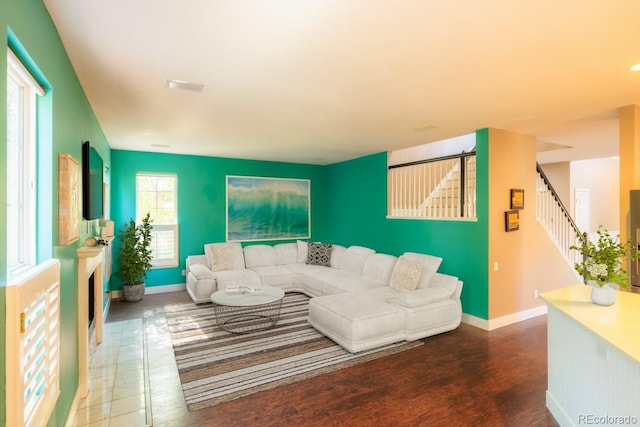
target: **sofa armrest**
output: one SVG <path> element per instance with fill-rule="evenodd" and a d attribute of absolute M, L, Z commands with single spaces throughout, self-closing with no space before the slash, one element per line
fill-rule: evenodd
<path fill-rule="evenodd" d="M 386 299 L 386 302 L 410 308 L 431 304 L 446 300 L 451 298 L 454 291 L 442 286 L 431 286 L 427 288 L 421 288 L 414 290 L 403 292 L 397 292 L 395 296 Z"/>
<path fill-rule="evenodd" d="M 191 264 L 189 271 L 197 280 L 210 278 L 215 279 L 214 274 L 205 265 L 199 264 Z"/>
<path fill-rule="evenodd" d="M 205 255 L 190 255 L 192 256 L 187 256 L 186 261 L 186 267 L 189 272 L 192 266 L 198 264 L 203 265 L 206 267 L 208 266 L 207 262 L 206 257 Z"/>
<path fill-rule="evenodd" d="M 429 287 L 442 287 L 451 291 L 452 295 L 458 287 L 459 283 L 458 277 L 446 274 L 439 273 L 435 273 L 433 277 L 429 283 Z"/>

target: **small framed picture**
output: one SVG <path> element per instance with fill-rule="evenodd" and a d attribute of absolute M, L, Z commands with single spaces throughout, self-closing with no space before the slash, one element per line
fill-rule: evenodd
<path fill-rule="evenodd" d="M 516 210 L 505 211 L 505 228 L 506 232 L 509 232 L 514 231 L 519 229 L 519 212 L 520 211 Z"/>
<path fill-rule="evenodd" d="M 511 189 L 510 192 L 510 198 L 511 202 L 510 205 L 510 209 L 514 210 L 517 209 L 524 209 L 524 190 L 522 189 Z"/>

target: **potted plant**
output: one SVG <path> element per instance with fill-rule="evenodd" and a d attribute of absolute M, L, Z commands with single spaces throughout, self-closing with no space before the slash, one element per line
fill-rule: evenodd
<path fill-rule="evenodd" d="M 638 251 L 633 247 L 631 239 L 625 243 L 620 242 L 600 225 L 597 232 L 597 243 L 592 242 L 585 236 L 578 235 L 581 244 L 571 246 L 570 249 L 578 250 L 583 256 L 583 262 L 574 264 L 576 271 L 585 278 L 587 284 L 593 285 L 592 298 L 596 303 L 603 305 L 612 305 L 615 301 L 615 290 L 609 285 L 614 284 L 625 289 L 629 289 L 627 272 L 622 266 L 623 259 L 627 257 L 631 260 L 638 260 Z"/>
<path fill-rule="evenodd" d="M 125 301 L 140 301 L 144 294 L 145 288 L 144 279 L 147 273 L 151 268 L 152 253 L 150 248 L 152 227 L 151 223 L 150 214 L 148 212 L 139 225 L 131 218 L 128 223 L 124 225 L 119 236 L 121 244 L 119 256 L 119 269 L 117 273 L 122 280 L 123 288 L 123 293 Z"/>

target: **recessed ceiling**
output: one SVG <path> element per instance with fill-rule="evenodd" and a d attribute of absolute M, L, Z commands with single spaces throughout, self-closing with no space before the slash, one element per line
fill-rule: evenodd
<path fill-rule="evenodd" d="M 545 162 L 617 154 L 617 108 L 640 102 L 640 74 L 629 69 L 640 61 L 640 2 L 633 0 L 601 1 L 539 0 L 531 3 L 510 0 L 460 1 L 413 0 L 408 1 L 288 0 L 269 2 L 254 0 L 189 1 L 181 2 L 161 0 L 107 1 L 45 0 L 76 72 L 112 148 L 321 164 L 328 164 L 373 153 L 409 147 L 462 135 L 489 126 L 537 136 L 541 141 L 573 147 L 539 153 Z M 167 78 L 205 85 L 202 92 L 166 90 Z"/>

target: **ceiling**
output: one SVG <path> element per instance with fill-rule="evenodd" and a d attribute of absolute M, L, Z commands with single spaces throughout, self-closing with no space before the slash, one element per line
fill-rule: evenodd
<path fill-rule="evenodd" d="M 112 148 L 318 164 L 328 164 L 379 152 L 410 147 L 466 134 L 485 127 L 494 127 L 537 136 L 540 163 L 617 155 L 617 108 L 640 102 L 640 73 L 629 68 L 640 61 L 640 3 L 636 0 L 540 0 L 524 2 L 509 0 L 405 0 L 270 0 L 112 0 L 108 1 L 44 0 L 89 100 Z M 202 92 L 167 88 L 168 78 L 204 85 Z"/>

